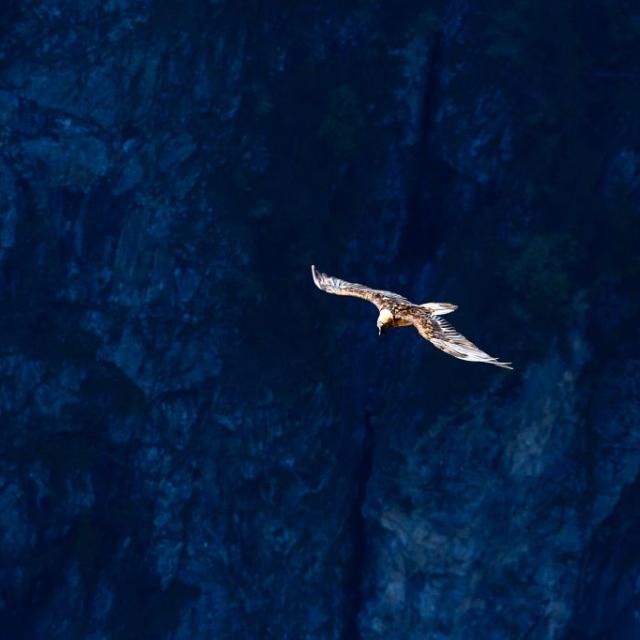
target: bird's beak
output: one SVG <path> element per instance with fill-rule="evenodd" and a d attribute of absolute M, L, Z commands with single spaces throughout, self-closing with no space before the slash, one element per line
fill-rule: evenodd
<path fill-rule="evenodd" d="M 378 332 L 380 337 L 382 335 L 382 331 L 381 327 L 378 327 Z"/>

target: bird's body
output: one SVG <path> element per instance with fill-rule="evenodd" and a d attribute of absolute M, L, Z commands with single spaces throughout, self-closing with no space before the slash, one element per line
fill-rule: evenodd
<path fill-rule="evenodd" d="M 436 347 L 457 358 L 469 361 L 489 363 L 504 368 L 511 369 L 510 363 L 501 362 L 481 350 L 470 341 L 460 334 L 448 323 L 441 316 L 454 311 L 458 306 L 448 303 L 426 303 L 417 305 L 400 295 L 392 292 L 374 289 L 358 284 L 352 283 L 320 273 L 313 265 L 311 269 L 314 282 L 319 289 L 332 294 L 358 297 L 373 303 L 379 310 L 377 325 L 380 334 L 391 328 L 407 326 L 414 326 L 422 337 L 428 340 Z"/>

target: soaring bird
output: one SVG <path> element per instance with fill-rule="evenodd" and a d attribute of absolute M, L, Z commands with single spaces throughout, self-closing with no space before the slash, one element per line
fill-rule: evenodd
<path fill-rule="evenodd" d="M 321 273 L 312 264 L 311 271 L 315 285 L 323 291 L 338 295 L 358 297 L 373 303 L 379 311 L 377 322 L 379 336 L 393 327 L 414 326 L 420 335 L 439 349 L 457 358 L 468 361 L 492 364 L 507 369 L 512 369 L 511 363 L 502 362 L 482 351 L 474 344 L 455 330 L 442 316 L 456 310 L 458 306 L 448 303 L 439 303 L 431 302 L 417 305 L 397 293 L 373 289 L 363 285 L 349 282 Z"/>

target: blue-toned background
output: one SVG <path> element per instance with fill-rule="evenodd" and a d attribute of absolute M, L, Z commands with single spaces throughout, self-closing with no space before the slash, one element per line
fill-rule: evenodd
<path fill-rule="evenodd" d="M 332 639 L 353 640 L 630 640 L 640 638 L 640 119 L 640 10 L 624 0 L 483 2 L 378 0 L 305 2 L 287 0 L 24 0 L 4 4 L 0 16 L 0 635 L 3 639 L 86 640 Z M 324 295 L 310 281 L 310 263 L 333 275 L 400 292 L 418 302 L 433 300 L 460 304 L 452 323 L 491 354 L 515 362 L 515 373 L 448 358 L 408 328 L 377 337 L 374 308 L 360 301 Z"/>

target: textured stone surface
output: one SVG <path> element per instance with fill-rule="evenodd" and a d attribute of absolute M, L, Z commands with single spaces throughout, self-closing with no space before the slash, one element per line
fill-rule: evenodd
<path fill-rule="evenodd" d="M 640 353 L 637 340 L 640 223 L 637 41 L 639 21 L 624 2 L 550 5 L 487 2 L 482 10 L 462 1 L 334 3 L 112 0 L 108 2 L 16 2 L 0 16 L 0 441 L 0 627 L 7 638 L 167 639 L 230 638 L 630 639 L 638 636 L 640 453 Z M 357 301 L 328 298 L 313 288 L 308 270 L 312 261 L 330 273 L 402 292 L 417 301 L 448 300 L 461 305 L 452 322 L 481 346 L 517 365 L 513 374 L 446 358 L 407 329 L 377 339 L 374 310 Z"/>

